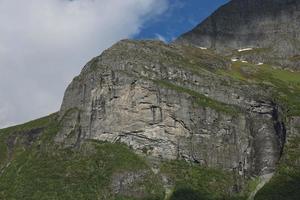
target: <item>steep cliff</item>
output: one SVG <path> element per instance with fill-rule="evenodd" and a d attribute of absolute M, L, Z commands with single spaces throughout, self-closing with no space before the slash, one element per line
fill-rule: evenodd
<path fill-rule="evenodd" d="M 191 31 L 178 38 L 176 43 L 190 44 L 214 49 L 227 54 L 235 54 L 234 50 L 249 48 L 255 48 L 255 50 L 244 52 L 244 57 L 249 60 L 253 60 L 259 62 L 271 62 L 274 64 L 295 69 L 299 69 L 300 65 L 299 61 L 300 49 L 300 36 L 299 32 L 300 22 L 300 2 L 297 0 L 232 0 L 220 8 L 213 14 Z"/>
<path fill-rule="evenodd" d="M 166 199 L 170 200 L 189 199 L 295 199 L 299 198 L 300 170 L 300 72 L 281 69 L 286 66 L 297 69 L 297 61 L 287 59 L 297 54 L 298 28 L 298 1 L 257 0 L 249 1 L 233 0 L 221 8 L 191 32 L 184 35 L 171 45 L 156 41 L 142 41 L 124 40 L 117 43 L 86 64 L 79 75 L 75 77 L 66 90 L 60 111 L 53 115 L 11 128 L 0 130 L 0 199 L 123 199 Z M 254 47 L 251 49 L 238 50 L 238 48 Z M 288 32 L 288 39 L 283 37 Z M 290 23 L 285 23 L 288 18 Z M 274 62 L 273 57 L 278 59 Z"/>
<path fill-rule="evenodd" d="M 195 52 L 195 57 L 185 51 L 183 47 L 169 46 L 159 42 L 146 42 L 122 41 L 114 46 L 85 66 L 80 76 L 75 78 L 67 90 L 60 113 L 60 117 L 67 117 L 65 125 L 61 132 L 57 135 L 56 141 L 73 146 L 79 145 L 82 140 L 91 139 L 104 141 L 125 143 L 139 152 L 165 159 L 183 159 L 212 167 L 219 167 L 225 169 L 238 169 L 240 174 L 258 175 L 273 172 L 281 152 L 285 131 L 282 125 L 281 110 L 279 106 L 275 104 L 265 91 L 254 85 L 236 83 L 211 71 L 229 67 L 229 63 L 225 58 L 212 54 L 196 49 L 188 49 Z M 207 56 L 206 60 L 213 63 L 202 63 L 201 56 Z M 200 67 L 204 64 L 207 64 L 207 69 Z M 193 58 L 196 63 L 192 62 Z"/>
<path fill-rule="evenodd" d="M 279 191 L 283 191 L 283 197 L 297 193 L 284 190 L 298 184 L 297 178 L 291 183 L 286 181 L 284 187 L 275 183 L 289 177 L 297 177 L 300 156 L 297 152 L 299 141 L 300 89 L 299 73 L 279 69 L 269 65 L 258 65 L 236 61 L 211 51 L 184 45 L 169 45 L 156 41 L 135 41 L 125 40 L 119 42 L 89 62 L 67 88 L 61 108 L 58 114 L 23 125 L 0 131 L 0 167 L 0 198 L 7 199 L 75 198 L 80 199 L 179 199 L 183 198 L 198 199 L 240 199 L 253 198 L 258 191 L 257 199 L 273 199 L 269 188 L 274 188 L 274 182 Z M 274 175 L 273 179 L 261 190 L 262 186 Z M 292 169 L 292 173 L 284 171 L 278 169 Z"/>
<path fill-rule="evenodd" d="M 66 147 L 75 147 L 85 140 L 89 139 L 119 143 L 124 143 L 132 148 L 136 152 L 161 160 L 182 160 L 202 166 L 224 170 L 232 173 L 233 180 L 230 192 L 236 193 L 244 191 L 248 181 L 260 176 L 264 183 L 264 177 L 272 177 L 283 151 L 286 138 L 286 121 L 289 117 L 299 115 L 299 105 L 294 103 L 300 100 L 299 85 L 299 73 L 274 68 L 269 65 L 258 66 L 253 64 L 233 61 L 212 51 L 184 45 L 167 45 L 161 42 L 153 41 L 135 41 L 125 40 L 116 44 L 86 65 L 79 76 L 75 78 L 66 91 L 60 114 L 64 125 L 54 140 Z"/>

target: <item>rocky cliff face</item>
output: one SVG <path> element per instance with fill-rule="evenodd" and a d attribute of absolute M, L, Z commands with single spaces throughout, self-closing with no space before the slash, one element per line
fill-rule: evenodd
<path fill-rule="evenodd" d="M 278 199 L 299 198 L 300 170 L 300 72 L 281 69 L 286 66 L 295 69 L 299 69 L 298 61 L 299 45 L 299 2 L 292 0 L 232 0 L 217 11 L 192 31 L 184 35 L 172 44 L 167 44 L 157 41 L 138 41 L 122 40 L 89 62 L 67 88 L 59 113 L 22 125 L 0 130 L 0 199 L 42 199 L 46 198 L 61 199 L 187 199 Z"/>
<path fill-rule="evenodd" d="M 232 0 L 220 8 L 213 14 L 191 31 L 178 38 L 176 43 L 189 44 L 215 49 L 226 54 L 231 54 L 232 50 L 248 48 L 262 49 L 260 52 L 247 52 L 250 54 L 245 58 L 259 62 L 271 62 L 278 65 L 295 69 L 299 69 L 300 39 L 299 29 L 300 25 L 300 2 L 297 0 Z"/>
<path fill-rule="evenodd" d="M 156 41 L 135 41 L 125 40 L 119 42 L 89 62 L 67 88 L 59 114 L 61 123 L 61 128 L 56 136 L 55 141 L 65 147 L 79 148 L 86 140 L 106 141 L 112 143 L 124 143 L 138 153 L 156 161 L 169 160 L 183 160 L 196 165 L 224 170 L 231 173 L 234 180 L 229 193 L 242 191 L 253 177 L 260 177 L 260 184 L 251 190 L 250 198 L 254 198 L 256 194 L 273 176 L 281 159 L 288 159 L 289 152 L 294 150 L 294 142 L 298 139 L 300 107 L 298 103 L 300 99 L 300 73 L 281 69 L 286 67 L 299 70 L 300 36 L 298 32 L 300 14 L 298 1 L 288 0 L 281 1 L 273 0 L 234 0 L 226 4 L 193 30 L 185 34 L 169 45 Z M 300 165 L 297 161 L 293 161 L 293 169 Z M 152 170 L 157 174 L 160 170 L 153 165 Z M 164 180 L 163 187 L 168 188 L 169 182 Z M 274 180 L 281 176 L 276 175 Z"/>
<path fill-rule="evenodd" d="M 276 164 L 280 157 L 285 138 L 285 128 L 283 122 L 281 108 L 273 102 L 269 95 L 270 91 L 263 90 L 254 84 L 238 84 L 226 77 L 218 75 L 215 70 L 230 67 L 229 63 L 225 58 L 196 48 L 166 45 L 160 42 L 148 41 L 143 42 L 129 41 L 121 41 L 105 52 L 100 56 L 95 58 L 85 66 L 81 74 L 73 80 L 66 91 L 60 114 L 63 121 L 63 128 L 56 137 L 56 141 L 68 146 L 78 146 L 83 140 L 90 139 L 104 141 L 125 143 L 138 152 L 162 159 L 182 159 L 205 166 L 214 167 L 235 171 L 241 177 L 245 176 L 262 175 L 274 172 Z"/>

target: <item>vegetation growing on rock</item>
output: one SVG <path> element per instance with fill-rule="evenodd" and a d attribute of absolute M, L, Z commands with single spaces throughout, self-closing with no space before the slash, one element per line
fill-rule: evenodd
<path fill-rule="evenodd" d="M 140 41 L 122 40 L 89 62 L 67 88 L 61 108 L 58 113 L 22 125 L 0 130 L 0 199 L 26 199 L 30 200 L 51 199 L 158 200 L 205 199 L 209 200 L 230 199 L 240 200 L 255 196 L 255 200 L 282 199 L 299 199 L 300 169 L 300 72 L 291 70 L 299 68 L 299 55 L 294 53 L 299 51 L 297 34 L 283 34 L 274 41 L 274 37 L 266 37 L 261 33 L 251 33 L 252 29 L 241 35 L 241 41 L 231 41 L 236 37 L 227 34 L 223 24 L 211 19 L 223 18 L 222 11 L 230 16 L 223 20 L 231 19 L 237 22 L 236 27 L 245 30 L 244 22 L 239 21 L 249 18 L 255 21 L 253 8 L 260 6 L 270 12 L 280 9 L 290 9 L 298 13 L 292 5 L 297 5 L 296 1 L 267 1 L 261 4 L 256 0 L 246 5 L 241 0 L 231 1 L 193 31 L 181 37 L 171 45 L 156 41 Z M 265 17 L 266 12 L 257 11 L 263 19 L 259 26 L 269 33 L 269 26 L 262 27 L 266 22 L 278 25 L 280 30 L 286 30 L 285 26 Z M 232 7 L 245 7 L 246 11 L 239 14 L 243 17 L 236 18 L 232 15 L 240 12 L 230 12 Z M 270 177 L 275 175 L 260 191 L 264 176 Z M 295 12 L 281 12 L 283 19 L 289 14 Z M 248 34 L 258 37 L 249 42 Z M 241 44 L 254 47 L 240 47 Z M 210 48 L 202 48 L 202 43 Z M 219 35 L 226 38 L 220 40 Z"/>

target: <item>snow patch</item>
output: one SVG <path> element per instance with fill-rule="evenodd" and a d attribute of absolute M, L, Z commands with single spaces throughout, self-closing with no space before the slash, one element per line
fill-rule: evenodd
<path fill-rule="evenodd" d="M 265 63 L 260 62 L 256 65 L 263 65 Z"/>
<path fill-rule="evenodd" d="M 246 48 L 242 49 L 239 49 L 238 52 L 249 51 L 254 49 L 252 48 Z"/>
<path fill-rule="evenodd" d="M 209 48 L 205 47 L 202 47 L 198 46 L 196 47 L 202 50 L 207 50 Z"/>

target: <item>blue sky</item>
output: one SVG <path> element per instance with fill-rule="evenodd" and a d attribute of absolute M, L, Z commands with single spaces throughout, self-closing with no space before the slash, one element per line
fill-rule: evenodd
<path fill-rule="evenodd" d="M 228 0 L 169 0 L 170 4 L 168 10 L 161 15 L 144 24 L 140 33 L 133 38 L 138 39 L 149 39 L 156 38 L 161 36 L 167 40 L 168 42 L 177 37 L 183 33 L 190 30 L 202 21 L 212 13 L 219 7 L 224 4 L 228 2 Z"/>

